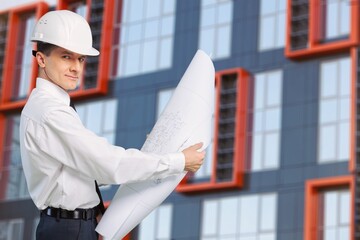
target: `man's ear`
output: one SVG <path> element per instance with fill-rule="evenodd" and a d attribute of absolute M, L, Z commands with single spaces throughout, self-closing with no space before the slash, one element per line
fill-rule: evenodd
<path fill-rule="evenodd" d="M 39 52 L 37 52 L 36 55 L 36 59 L 39 66 L 39 67 L 44 68 L 45 66 L 45 55 L 43 53 Z"/>

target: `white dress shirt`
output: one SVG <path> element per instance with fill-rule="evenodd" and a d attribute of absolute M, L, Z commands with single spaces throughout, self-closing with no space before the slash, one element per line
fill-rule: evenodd
<path fill-rule="evenodd" d="M 184 168 L 184 155 L 180 152 L 160 156 L 155 154 L 145 153 L 135 149 L 127 149 L 109 144 L 106 139 L 98 136 L 84 127 L 76 112 L 69 106 L 70 100 L 68 93 L 48 80 L 37 78 L 36 87 L 32 92 L 21 114 L 20 131 L 20 144 L 23 167 L 30 195 L 38 209 L 44 209 L 49 206 L 71 210 L 78 208 L 92 208 L 100 202 L 95 189 L 94 179 L 103 184 L 117 184 L 152 179 L 159 179 L 183 172 Z"/>

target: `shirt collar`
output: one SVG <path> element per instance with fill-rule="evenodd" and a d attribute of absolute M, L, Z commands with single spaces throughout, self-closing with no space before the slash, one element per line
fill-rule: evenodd
<path fill-rule="evenodd" d="M 43 90 L 47 92 L 57 99 L 58 99 L 68 105 L 70 104 L 70 97 L 68 93 L 64 90 L 55 84 L 48 80 L 41 78 L 38 77 L 36 80 L 36 88 L 40 90 Z"/>

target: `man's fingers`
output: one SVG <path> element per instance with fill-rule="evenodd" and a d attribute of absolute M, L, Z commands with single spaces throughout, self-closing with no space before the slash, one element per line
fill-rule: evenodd
<path fill-rule="evenodd" d="M 196 150 L 200 149 L 203 145 L 203 143 L 202 142 L 198 143 L 190 147 Z"/>

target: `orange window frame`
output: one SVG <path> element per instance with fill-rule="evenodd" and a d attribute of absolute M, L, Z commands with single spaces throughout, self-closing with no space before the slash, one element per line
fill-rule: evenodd
<path fill-rule="evenodd" d="M 73 99 L 82 99 L 100 95 L 106 95 L 108 91 L 108 86 L 110 66 L 110 62 L 111 48 L 109 45 L 112 41 L 112 30 L 114 14 L 114 4 L 115 4 L 113 0 L 103 0 L 103 13 L 102 15 L 103 19 L 102 23 L 101 32 L 100 49 L 98 49 L 100 52 L 97 74 L 97 82 L 96 87 L 87 89 L 82 88 L 82 86 L 77 90 L 71 92 L 70 94 Z M 70 4 L 80 1 L 78 0 L 58 0 L 57 5 L 57 9 L 68 9 Z M 90 20 L 91 12 L 92 0 L 85 0 L 88 8 L 87 15 L 87 19 Z"/>
<path fill-rule="evenodd" d="M 235 189 L 243 187 L 244 180 L 244 169 L 246 158 L 246 137 L 247 129 L 248 101 L 249 95 L 248 91 L 250 75 L 247 71 L 241 68 L 232 69 L 216 72 L 215 81 L 217 87 L 216 92 L 215 115 L 215 127 L 213 149 L 213 161 L 212 172 L 209 182 L 191 183 L 190 184 L 188 176 L 183 179 L 176 188 L 177 192 L 183 193 L 204 192 L 212 191 L 222 189 Z M 219 128 L 220 106 L 222 75 L 237 74 L 237 87 L 235 120 L 234 139 L 233 167 L 232 172 L 232 181 L 217 182 L 217 162 L 218 142 Z"/>
<path fill-rule="evenodd" d="M 352 201 L 350 212 L 351 213 L 350 220 L 350 239 L 354 239 L 354 222 L 351 220 L 354 219 L 354 204 L 355 183 L 354 176 L 350 175 L 349 176 L 331 177 L 332 178 L 316 179 L 309 180 L 306 182 L 305 195 L 305 207 L 304 211 L 305 215 L 304 220 L 304 240 L 322 240 L 318 238 L 318 230 L 319 218 L 317 214 L 319 210 L 320 205 L 319 194 L 321 190 L 334 188 L 339 187 L 349 187 L 350 192 L 351 196 L 351 203 Z"/>
<path fill-rule="evenodd" d="M 351 6 L 350 31 L 348 39 L 343 39 L 338 41 L 330 42 L 325 43 L 321 42 L 322 38 L 320 29 L 323 29 L 324 26 L 319 17 L 322 14 L 321 3 L 322 0 L 309 0 L 308 36 L 308 47 L 303 49 L 297 50 L 292 50 L 291 41 L 292 27 L 291 29 L 292 9 L 292 0 L 288 0 L 287 4 L 287 8 L 286 33 L 287 31 L 286 38 L 285 55 L 289 58 L 299 59 L 306 58 L 313 56 L 320 56 L 333 53 L 342 52 L 348 50 L 352 47 L 359 45 L 360 41 L 359 36 L 359 26 L 360 28 L 359 19 L 359 13 L 360 7 L 359 1 L 351 1 Z"/>
<path fill-rule="evenodd" d="M 48 5 L 43 1 L 26 5 L 25 5 L 9 10 L 8 31 L 7 38 L 7 42 L 5 50 L 6 54 L 4 58 L 4 65 L 2 74 L 3 84 L 1 91 L 0 106 L 0 111 L 19 109 L 21 107 L 25 104 L 26 100 L 11 101 L 11 94 L 13 85 L 14 69 L 16 57 L 15 53 L 17 46 L 17 41 L 13 41 L 17 38 L 20 29 L 18 27 L 21 15 L 31 12 L 35 12 L 36 18 L 39 19 L 48 9 Z M 35 86 L 35 80 L 37 73 L 37 66 L 34 58 L 32 62 L 30 85 L 28 92 Z"/>
<path fill-rule="evenodd" d="M 6 119 L 4 115 L 0 113 L 0 173 L 2 173 L 4 168 L 4 164 L 3 161 L 4 161 L 3 157 L 2 157 L 4 153 L 5 135 L 5 125 Z M 0 191 L 0 199 L 2 199 L 4 194 L 4 192 L 2 192 L 6 190 L 7 179 L 6 181 L 4 181 L 0 179 L 0 189 L 1 187 L 2 191 Z"/>

